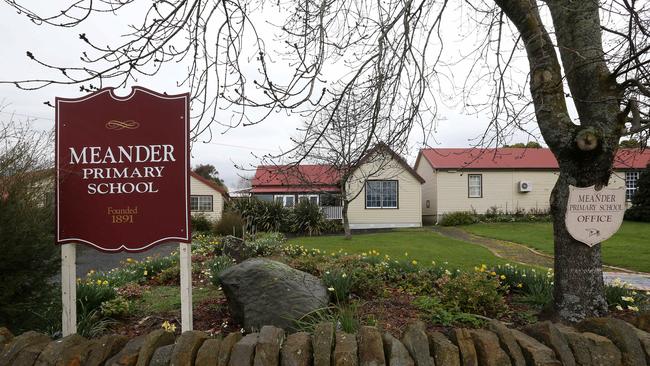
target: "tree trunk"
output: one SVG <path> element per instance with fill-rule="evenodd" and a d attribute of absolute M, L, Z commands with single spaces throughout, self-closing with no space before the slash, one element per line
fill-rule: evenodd
<path fill-rule="evenodd" d="M 344 233 L 344 237 L 346 240 L 350 240 L 352 236 L 348 216 L 348 210 L 349 202 L 343 198 L 342 203 L 342 213 L 343 223 Z"/>
<path fill-rule="evenodd" d="M 563 77 L 553 41 L 543 24 L 536 0 L 494 0 L 517 28 L 525 45 L 530 68 L 530 85 L 537 121 L 543 136 L 559 163 L 560 175 L 551 195 L 551 210 L 553 218 L 555 262 L 554 307 L 557 317 L 573 322 L 592 316 L 600 316 L 607 312 L 604 290 L 600 244 L 590 247 L 572 238 L 566 229 L 565 217 L 570 185 L 581 187 L 595 186 L 600 187 L 608 184 L 621 129 L 619 120 L 621 93 L 615 81 L 610 74 L 603 56 L 598 4 L 597 0 L 585 0 L 569 2 L 561 0 L 546 0 L 552 16 L 556 39 L 565 72 Z M 580 125 L 575 125 L 568 114 L 563 86 L 564 75 L 580 118 Z"/>
<path fill-rule="evenodd" d="M 604 295 L 604 285 L 602 271 L 601 244 L 597 244 L 591 247 L 572 238 L 566 227 L 565 218 L 569 193 L 569 184 L 575 184 L 575 179 L 572 175 L 571 171 L 562 164 L 560 174 L 551 196 L 551 210 L 553 218 L 554 252 L 554 309 L 556 316 L 563 320 L 571 322 L 577 322 L 587 317 L 602 316 L 607 312 L 607 305 Z"/>

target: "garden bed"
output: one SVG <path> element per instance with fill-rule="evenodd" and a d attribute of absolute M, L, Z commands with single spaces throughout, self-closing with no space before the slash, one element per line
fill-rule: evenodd
<path fill-rule="evenodd" d="M 441 330 L 454 326 L 481 328 L 488 319 L 497 319 L 516 327 L 523 326 L 543 318 L 552 300 L 552 272 L 535 268 L 513 266 L 502 261 L 483 263 L 477 262 L 470 267 L 468 258 L 456 258 L 465 254 L 464 248 L 452 248 L 446 258 L 436 246 L 424 247 L 424 236 L 431 238 L 435 233 L 414 230 L 407 235 L 400 231 L 354 236 L 349 253 L 338 247 L 341 241 L 337 238 L 303 238 L 286 242 L 282 234 L 260 234 L 234 250 L 224 238 L 196 235 L 193 242 L 193 282 L 194 328 L 215 335 L 241 331 L 240 325 L 233 319 L 218 281 L 218 273 L 235 263 L 229 254 L 241 260 L 251 257 L 268 257 L 319 277 L 329 290 L 331 303 L 329 307 L 300 319 L 296 324 L 296 329 L 311 331 L 315 325 L 324 321 L 332 321 L 342 330 L 352 333 L 362 325 L 374 325 L 399 337 L 407 324 L 423 319 L 430 330 Z M 162 327 L 180 333 L 180 301 L 178 253 L 165 257 L 149 257 L 142 261 L 126 259 L 119 268 L 106 272 L 91 272 L 78 282 L 79 333 L 88 337 L 95 337 L 108 332 L 116 332 L 131 337 L 147 333 Z M 648 306 L 648 295 L 627 289 L 623 284 L 607 287 L 607 299 L 615 316 L 626 318 Z M 41 330 L 56 336 L 59 318 L 55 310 Z M 317 241 L 333 243 L 323 249 L 314 246 Z M 394 247 L 410 251 L 395 254 Z M 301 241 L 310 243 L 311 247 L 299 245 Z M 451 244 L 445 241 L 440 248 Z"/>

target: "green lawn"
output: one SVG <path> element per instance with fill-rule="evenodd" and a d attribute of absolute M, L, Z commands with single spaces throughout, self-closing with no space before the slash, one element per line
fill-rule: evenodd
<path fill-rule="evenodd" d="M 624 222 L 619 231 L 611 238 L 603 243 L 603 262 L 607 264 L 650 273 L 650 223 Z M 489 224 L 478 224 L 461 227 L 465 230 L 476 235 L 514 242 L 523 244 L 548 254 L 553 254 L 553 236 L 551 223 L 491 223 Z"/>
<path fill-rule="evenodd" d="M 488 250 L 480 246 L 444 237 L 427 229 L 404 229 L 387 232 L 366 234 L 354 234 L 351 240 L 346 240 L 341 236 L 302 237 L 291 239 L 289 243 L 298 244 L 310 248 L 325 250 L 329 253 L 341 249 L 349 254 L 366 252 L 376 249 L 381 255 L 388 254 L 393 259 L 403 259 L 416 260 L 421 264 L 430 265 L 432 261 L 444 266 L 445 260 L 450 268 L 472 269 L 481 264 L 491 265 L 496 264 L 505 264 L 506 261 L 495 256 Z"/>

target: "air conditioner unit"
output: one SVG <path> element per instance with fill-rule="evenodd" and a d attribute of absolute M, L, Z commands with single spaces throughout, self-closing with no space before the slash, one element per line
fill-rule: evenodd
<path fill-rule="evenodd" d="M 533 186 L 531 181 L 520 181 L 519 184 L 519 192 L 530 192 L 533 190 Z"/>

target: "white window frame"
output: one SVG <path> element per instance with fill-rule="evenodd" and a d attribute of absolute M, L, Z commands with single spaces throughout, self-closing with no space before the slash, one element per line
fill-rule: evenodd
<path fill-rule="evenodd" d="M 625 174 L 626 199 L 626 201 L 631 201 L 635 194 L 638 187 L 638 180 L 640 176 L 640 171 L 626 171 Z"/>
<path fill-rule="evenodd" d="M 481 198 L 483 197 L 482 184 L 482 174 L 468 174 L 468 198 Z M 473 177 L 478 177 L 478 187 L 476 185 L 472 185 L 472 178 L 475 178 Z M 478 194 L 479 195 L 473 194 L 472 193 L 472 188 L 478 188 Z"/>
<path fill-rule="evenodd" d="M 281 204 L 282 202 L 283 207 L 293 208 L 295 206 L 296 202 L 295 195 L 274 195 L 274 202 L 278 202 L 278 199 L 280 199 Z M 290 207 L 287 203 L 287 202 L 290 197 L 292 200 L 292 204 Z"/>
<path fill-rule="evenodd" d="M 214 212 L 214 200 L 212 195 L 190 195 L 190 206 L 191 212 Z M 196 206 L 195 208 L 194 201 L 196 198 Z"/>
<path fill-rule="evenodd" d="M 399 209 L 399 180 L 367 180 L 365 186 L 364 201 L 365 199 L 365 209 Z M 379 183 L 380 186 L 379 191 L 379 206 L 371 206 L 368 204 L 369 192 L 370 192 L 368 188 L 369 183 Z M 388 183 L 394 184 L 395 190 L 395 206 L 385 206 L 384 203 L 385 199 L 384 194 L 384 184 Z"/>
<path fill-rule="evenodd" d="M 320 203 L 319 195 L 317 194 L 301 194 L 303 195 L 298 195 L 298 201 L 299 203 L 301 199 L 305 198 L 311 202 L 311 199 L 314 198 L 316 199 L 315 205 L 319 205 Z"/>

